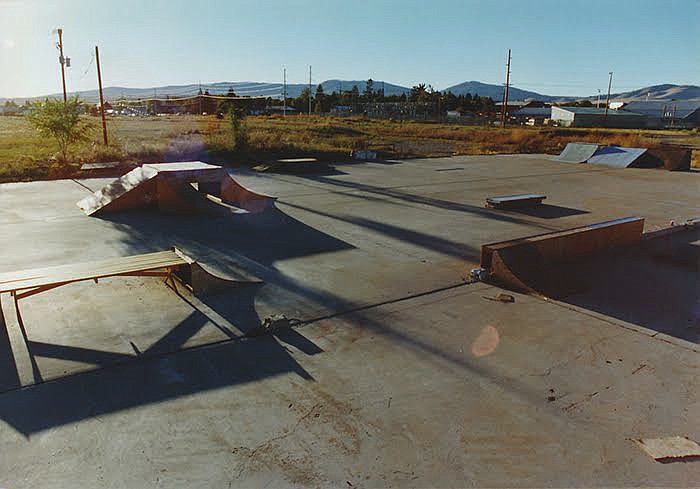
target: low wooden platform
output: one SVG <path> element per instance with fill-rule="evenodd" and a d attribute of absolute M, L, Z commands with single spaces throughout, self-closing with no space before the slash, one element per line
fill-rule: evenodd
<path fill-rule="evenodd" d="M 0 274 L 0 293 L 8 292 L 13 296 L 18 322 L 23 330 L 24 326 L 19 306 L 19 300 L 72 283 L 93 280 L 97 283 L 100 278 L 120 276 L 152 276 L 163 277 L 166 284 L 176 290 L 174 279 L 174 273 L 183 267 L 196 264 L 185 255 L 174 248 L 166 251 L 67 265 L 25 270 L 15 272 Z"/>
<path fill-rule="evenodd" d="M 192 263 L 191 259 L 174 249 L 166 251 L 67 265 L 18 271 L 9 273 L 0 274 L 0 293 L 10 292 L 18 298 L 22 298 L 46 290 L 71 283 L 116 276 L 154 275 L 161 276 L 166 276 L 173 273 L 177 268 Z"/>
<path fill-rule="evenodd" d="M 500 196 L 488 197 L 486 200 L 486 207 L 499 209 L 520 208 L 530 207 L 538 205 L 547 197 L 541 194 L 518 194 L 516 195 Z"/>
<path fill-rule="evenodd" d="M 238 285 L 261 283 L 261 280 L 241 269 L 224 271 L 199 263 L 175 248 L 169 250 L 131 256 L 43 268 L 32 269 L 0 274 L 0 293 L 10 293 L 13 297 L 20 327 L 24 328 L 19 306 L 19 300 L 59 287 L 79 282 L 93 280 L 97 284 L 99 279 L 110 277 L 129 276 L 163 277 L 165 284 L 177 292 L 176 278 L 197 297 Z"/>

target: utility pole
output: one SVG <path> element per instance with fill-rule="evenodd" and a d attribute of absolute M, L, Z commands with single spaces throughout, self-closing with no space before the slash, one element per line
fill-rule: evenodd
<path fill-rule="evenodd" d="M 103 92 L 101 74 L 101 68 L 99 54 L 99 50 L 98 46 L 95 46 L 96 68 L 97 68 L 98 82 L 100 101 L 100 108 L 102 124 L 104 145 L 107 146 L 108 144 L 108 136 L 106 124 L 106 120 L 105 113 Z"/>
<path fill-rule="evenodd" d="M 64 103 L 67 102 L 66 80 L 65 77 L 65 68 L 66 60 L 64 57 L 62 37 L 63 29 L 59 28 L 57 30 L 59 40 L 58 43 L 58 48 L 60 53 L 59 62 L 61 66 L 61 70 L 63 93 Z"/>
<path fill-rule="evenodd" d="M 600 95 L 601 93 L 600 89 L 597 89 L 598 95 L 597 94 L 597 99 L 596 108 L 599 108 L 600 99 Z"/>
<path fill-rule="evenodd" d="M 286 116 L 286 100 L 287 96 L 286 81 L 286 68 L 283 68 L 283 116 Z"/>
<path fill-rule="evenodd" d="M 510 71 L 511 55 L 511 49 L 508 49 L 507 69 L 506 76 L 505 92 L 503 109 L 502 114 L 502 128 L 506 127 L 508 107 L 509 80 Z"/>
<path fill-rule="evenodd" d="M 201 115 L 203 111 L 202 110 L 202 97 L 203 93 L 201 87 L 201 79 L 199 83 L 198 93 L 198 97 L 197 97 L 199 104 L 199 115 Z"/>
<path fill-rule="evenodd" d="M 309 113 L 309 116 L 311 116 L 312 109 L 311 86 L 312 88 L 312 68 L 310 64 L 309 69 L 309 105 L 308 109 Z"/>
<path fill-rule="evenodd" d="M 605 111 L 605 118 L 607 119 L 610 101 L 611 89 L 611 87 L 613 72 L 609 72 L 609 82 L 607 95 Z"/>

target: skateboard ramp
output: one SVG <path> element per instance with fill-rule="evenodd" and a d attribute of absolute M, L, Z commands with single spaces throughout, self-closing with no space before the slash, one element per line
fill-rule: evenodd
<path fill-rule="evenodd" d="M 603 165 L 615 168 L 627 168 L 635 165 L 646 152 L 646 148 L 626 148 L 615 146 L 604 146 L 597 149 L 594 155 L 589 158 L 587 162 L 591 164 Z"/>
<path fill-rule="evenodd" d="M 157 206 L 162 212 L 169 213 L 189 214 L 202 212 L 214 204 L 219 204 L 227 212 L 261 212 L 274 205 L 275 198 L 265 195 L 256 193 L 242 186 L 221 167 L 200 162 L 184 162 L 180 163 L 147 164 L 124 175 L 100 190 L 76 203 L 88 216 L 103 212 L 114 212 L 152 206 Z"/>
<path fill-rule="evenodd" d="M 662 147 L 649 148 L 645 155 L 656 164 L 653 166 L 663 166 L 666 170 L 673 171 L 688 171 L 691 166 L 691 150 L 687 148 L 679 148 L 675 147 L 661 146 Z"/>
<path fill-rule="evenodd" d="M 142 206 L 148 206 L 157 200 L 157 190 L 154 178 L 158 175 L 157 170 L 144 166 L 133 170 L 91 195 L 77 203 L 78 207 L 89 216 L 99 211 L 119 211 Z"/>
<path fill-rule="evenodd" d="M 593 258 L 610 250 L 639 242 L 642 237 L 644 219 L 639 217 L 628 217 L 561 231 L 525 237 L 507 241 L 483 245 L 481 252 L 481 267 L 485 269 L 490 279 L 508 288 L 521 292 L 543 294 L 550 296 L 557 296 L 569 286 L 564 279 L 567 266 L 581 260 Z"/>
<path fill-rule="evenodd" d="M 274 204 L 275 198 L 254 192 L 242 186 L 232 176 L 228 175 L 221 181 L 220 194 L 220 198 L 225 202 L 231 203 L 250 212 L 260 212 L 268 208 Z"/>
<path fill-rule="evenodd" d="M 599 147 L 597 144 L 585 143 L 568 143 L 560 155 L 554 158 L 554 160 L 563 162 L 574 163 L 585 163 L 595 154 Z"/>

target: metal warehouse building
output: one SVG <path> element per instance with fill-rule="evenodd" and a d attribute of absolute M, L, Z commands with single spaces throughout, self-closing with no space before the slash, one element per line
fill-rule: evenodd
<path fill-rule="evenodd" d="M 646 115 L 637 113 L 624 111 L 609 110 L 606 117 L 605 109 L 601 108 L 577 107 L 555 107 L 552 107 L 551 117 L 553 121 L 562 126 L 569 127 L 601 127 L 624 128 L 643 128 L 646 124 Z"/>
<path fill-rule="evenodd" d="M 612 102 L 611 107 L 617 106 L 622 110 L 642 114 L 647 116 L 647 127 L 696 127 L 700 126 L 700 100 L 651 100 L 648 101 Z"/>

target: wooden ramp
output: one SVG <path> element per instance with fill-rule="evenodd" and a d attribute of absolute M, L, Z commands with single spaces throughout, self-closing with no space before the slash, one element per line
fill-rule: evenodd
<path fill-rule="evenodd" d="M 0 293 L 10 292 L 11 293 L 24 294 L 28 291 L 38 293 L 37 288 L 44 290 L 76 282 L 116 276 L 153 275 L 151 271 L 164 270 L 157 275 L 165 276 L 169 268 L 173 272 L 176 268 L 193 263 L 190 259 L 175 249 L 171 250 L 126 257 L 45 268 L 32 269 L 15 272 L 0 274 Z"/>
<path fill-rule="evenodd" d="M 520 292 L 541 294 L 556 297 L 566 290 L 565 278 L 568 266 L 578 261 L 597 257 L 614 249 L 635 244 L 641 241 L 644 223 L 644 219 L 639 217 L 627 217 L 576 228 L 483 245 L 481 249 L 481 267 L 485 269 L 490 279 L 506 287 Z"/>
<path fill-rule="evenodd" d="M 13 297 L 20 322 L 19 300 L 59 287 L 79 282 L 93 280 L 96 284 L 99 279 L 122 276 L 144 276 L 163 277 L 166 284 L 177 291 L 174 279 L 177 278 L 196 295 L 204 295 L 236 284 L 261 282 L 258 278 L 245 274 L 218 274 L 211 267 L 203 266 L 176 248 L 170 250 L 118 258 L 43 268 L 31 269 L 8 273 L 0 274 L 0 293 L 10 293 Z"/>
<path fill-rule="evenodd" d="M 272 206 L 275 198 L 254 192 L 244 187 L 231 177 L 223 167 L 196 161 L 191 162 L 147 164 L 133 170 L 91 195 L 76 203 L 87 215 L 93 215 L 103 212 L 115 212 L 151 206 L 157 206 L 163 213 L 197 213 L 202 211 L 203 207 L 194 197 L 201 197 L 201 201 L 213 196 L 229 207 L 234 206 L 248 212 L 261 212 Z"/>

